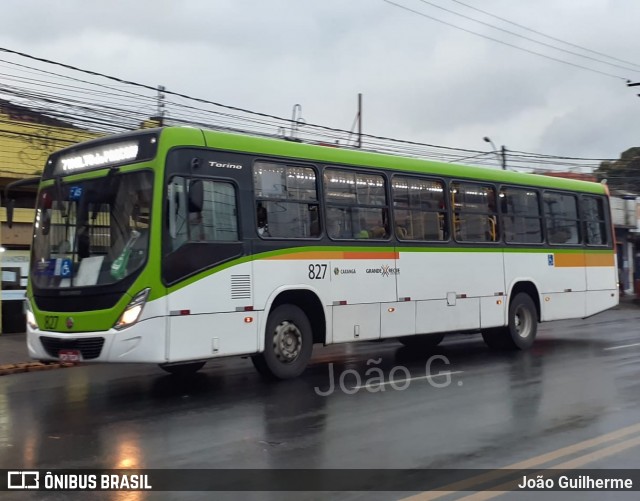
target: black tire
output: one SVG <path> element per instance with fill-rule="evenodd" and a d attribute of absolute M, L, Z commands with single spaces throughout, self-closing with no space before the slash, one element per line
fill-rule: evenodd
<path fill-rule="evenodd" d="M 169 373 L 173 375 L 180 376 L 186 376 L 194 374 L 204 367 L 206 362 L 189 362 L 183 364 L 167 365 L 161 364 L 160 368 Z"/>
<path fill-rule="evenodd" d="M 428 334 L 399 337 L 397 340 L 410 349 L 423 350 L 435 347 L 441 343 L 445 336 L 445 333 L 436 333 L 432 334 Z"/>
<path fill-rule="evenodd" d="M 294 378 L 300 375 L 305 369 L 311 357 L 313 346 L 313 339 L 311 325 L 305 313 L 298 306 L 286 304 L 275 308 L 269 315 L 265 332 L 265 347 L 262 353 L 252 356 L 252 362 L 259 373 L 267 378 L 281 380 Z"/>
<path fill-rule="evenodd" d="M 526 293 L 518 293 L 510 303 L 509 308 L 508 326 L 503 328 L 489 329 L 482 332 L 483 339 L 488 346 L 494 349 L 525 350 L 530 348 L 534 343 L 537 331 L 537 310 L 533 299 Z"/>

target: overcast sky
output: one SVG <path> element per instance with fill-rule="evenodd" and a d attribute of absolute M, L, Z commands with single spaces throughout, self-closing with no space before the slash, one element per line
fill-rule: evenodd
<path fill-rule="evenodd" d="M 640 145 L 640 87 L 628 88 L 623 80 L 553 61 L 467 33 L 379 0 L 139 0 L 96 2 L 82 0 L 3 0 L 0 46 L 85 68 L 235 106 L 286 117 L 291 115 L 293 104 L 300 103 L 305 121 L 345 129 L 353 127 L 358 93 L 363 93 L 365 133 L 478 150 L 491 149 L 481 138 L 489 135 L 498 147 L 556 155 L 615 158 L 628 147 Z M 640 65 L 640 1 L 631 0 L 463 0 L 467 4 L 579 46 Z M 640 81 L 640 67 L 612 60 L 627 70 L 546 48 L 445 12 L 419 0 L 393 0 L 413 10 L 502 41 L 633 81 Z M 599 59 L 606 58 L 529 32 L 449 0 L 430 0 L 431 3 L 553 45 Z"/>

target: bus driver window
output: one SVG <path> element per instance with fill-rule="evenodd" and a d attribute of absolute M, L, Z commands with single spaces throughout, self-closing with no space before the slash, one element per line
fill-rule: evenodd
<path fill-rule="evenodd" d="M 263 206 L 262 202 L 257 202 L 257 214 L 256 212 L 258 234 L 261 236 L 265 235 L 269 237 L 268 228 L 268 224 L 267 211 L 265 207 Z"/>

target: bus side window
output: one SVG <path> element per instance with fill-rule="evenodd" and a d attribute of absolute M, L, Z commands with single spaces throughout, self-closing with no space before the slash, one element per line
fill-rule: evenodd
<path fill-rule="evenodd" d="M 263 238 L 315 238 L 321 234 L 318 204 L 317 183 L 315 170 L 311 167 L 269 162 L 257 161 L 253 167 L 253 181 L 256 200 L 256 227 L 258 235 Z"/>

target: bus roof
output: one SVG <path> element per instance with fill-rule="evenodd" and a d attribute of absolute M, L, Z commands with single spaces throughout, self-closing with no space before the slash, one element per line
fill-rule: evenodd
<path fill-rule="evenodd" d="M 315 163 L 345 165 L 403 171 L 409 173 L 424 174 L 454 178 L 538 187 L 599 194 L 606 194 L 606 187 L 599 183 L 564 178 L 471 166 L 433 161 L 341 147 L 316 145 L 287 140 L 200 129 L 189 127 L 166 127 L 159 129 L 147 129 L 100 138 L 78 144 L 55 153 L 55 156 L 71 151 L 83 150 L 102 143 L 116 141 L 151 133 L 160 134 L 165 149 L 177 146 L 205 146 L 222 150 L 309 161 Z M 45 169 L 44 178 L 50 177 L 49 169 Z"/>
<path fill-rule="evenodd" d="M 313 145 L 280 139 L 263 138 L 222 132 L 203 130 L 204 138 L 207 146 L 233 151 L 277 156 L 326 163 L 399 170 L 408 172 L 465 179 L 552 188 L 566 190 L 602 194 L 606 194 L 606 188 L 602 184 L 593 182 L 486 168 L 433 161 L 330 146 Z M 163 132 L 171 134 L 171 127 Z"/>

